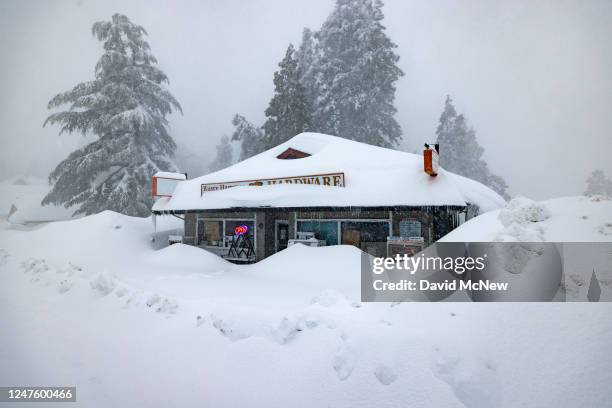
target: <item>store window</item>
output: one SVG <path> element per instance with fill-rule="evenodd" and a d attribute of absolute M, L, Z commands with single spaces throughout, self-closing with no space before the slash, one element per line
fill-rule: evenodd
<path fill-rule="evenodd" d="M 246 232 L 244 233 L 245 237 L 248 236 L 253 242 L 254 232 L 254 222 L 251 220 L 226 220 L 225 227 L 226 244 L 228 247 L 236 235 L 236 228 L 239 227 L 246 226 Z"/>
<path fill-rule="evenodd" d="M 422 237 L 421 226 L 421 222 L 415 219 L 404 219 L 399 222 L 400 237 L 405 238 L 413 238 Z"/>
<path fill-rule="evenodd" d="M 433 225 L 433 240 L 436 241 L 450 232 L 453 221 L 447 210 L 435 209 L 433 213 L 434 220 Z"/>
<path fill-rule="evenodd" d="M 228 247 L 235 235 L 235 228 L 241 226 L 246 226 L 247 234 L 252 241 L 254 238 L 254 222 L 251 220 L 217 220 L 197 219 L 197 245 L 213 247 Z"/>
<path fill-rule="evenodd" d="M 386 242 L 389 235 L 389 222 L 370 222 L 348 221 L 342 221 L 341 225 L 342 243 L 348 245 L 353 245 L 370 254 L 376 256 L 385 256 L 386 252 Z"/>
<path fill-rule="evenodd" d="M 197 230 L 197 244 L 205 246 L 223 246 L 223 237 L 222 233 L 223 229 L 223 221 L 214 221 L 202 219 L 198 219 Z"/>
<path fill-rule="evenodd" d="M 336 221 L 323 221 L 313 220 L 311 221 L 297 221 L 297 232 L 314 232 L 317 239 L 325 240 L 327 245 L 338 245 L 338 225 Z"/>

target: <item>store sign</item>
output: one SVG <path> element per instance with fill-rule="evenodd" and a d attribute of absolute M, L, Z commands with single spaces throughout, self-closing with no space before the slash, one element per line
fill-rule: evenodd
<path fill-rule="evenodd" d="M 234 229 L 234 235 L 238 236 L 241 235 L 245 235 L 248 231 L 248 226 L 246 225 L 239 225 L 241 226 L 236 226 Z"/>
<path fill-rule="evenodd" d="M 206 183 L 201 185 L 201 195 L 207 192 L 223 190 L 238 186 L 258 186 L 265 185 L 288 184 L 311 184 L 325 186 L 345 187 L 345 180 L 344 173 L 340 172 L 341 173 L 333 173 L 297 176 L 273 178 L 249 180 L 220 183 Z"/>
<path fill-rule="evenodd" d="M 175 189 L 178 184 L 186 179 L 185 175 L 180 173 L 175 173 L 173 178 L 172 173 L 167 173 L 166 172 L 167 176 L 158 176 L 156 175 L 152 177 L 152 187 L 151 189 L 153 197 L 171 197 L 173 194 Z"/>

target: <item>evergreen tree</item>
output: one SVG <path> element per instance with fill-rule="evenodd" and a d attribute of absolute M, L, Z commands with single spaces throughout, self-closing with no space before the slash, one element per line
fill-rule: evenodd
<path fill-rule="evenodd" d="M 587 186 L 586 190 L 584 194 L 587 196 L 602 195 L 607 195 L 612 196 L 612 181 L 606 177 L 605 173 L 601 170 L 594 170 L 587 180 Z"/>
<path fill-rule="evenodd" d="M 257 127 L 252 124 L 241 115 L 236 114 L 231 123 L 236 127 L 232 135 L 231 140 L 241 142 L 241 149 L 240 160 L 243 160 L 255 155 L 265 150 L 264 139 L 264 134 L 261 128 Z"/>
<path fill-rule="evenodd" d="M 307 28 L 304 28 L 300 46 L 295 54 L 297 60 L 297 64 L 300 75 L 300 82 L 304 90 L 310 115 L 309 115 L 312 122 L 312 113 L 314 105 L 314 102 L 317 91 L 315 61 L 317 57 L 316 54 L 318 48 L 316 44 L 314 36 L 311 30 Z"/>
<path fill-rule="evenodd" d="M 43 124 L 61 124 L 61 133 L 78 131 L 83 134 L 92 133 L 99 139 L 72 153 L 51 172 L 49 180 L 53 187 L 43 200 L 41 204 L 61 204 L 65 206 L 79 206 L 74 214 L 93 214 L 107 209 L 135 216 L 149 215 L 152 202 L 150 191 L 150 178 L 158 170 L 175 170 L 172 160 L 176 146 L 168 131 L 167 115 L 175 109 L 181 111 L 179 103 L 163 85 L 168 82 L 167 76 L 156 66 L 157 62 L 144 38 L 147 33 L 143 27 L 134 24 L 125 15 L 113 14 L 111 21 L 96 22 L 92 28 L 93 35 L 103 43 L 104 52 L 95 68 L 95 78 L 91 81 L 78 84 L 71 90 L 57 95 L 48 103 L 49 110 L 70 103 L 69 110 L 51 114 Z"/>
<path fill-rule="evenodd" d="M 310 115 L 309 106 L 301 80 L 301 74 L 298 67 L 298 62 L 294 55 L 295 51 L 293 45 L 289 45 L 284 58 L 279 64 L 280 70 L 274 73 L 274 84 L 275 92 L 265 112 L 267 119 L 263 126 L 265 134 L 264 143 L 265 149 L 271 148 L 284 142 L 296 135 L 310 129 Z"/>
<path fill-rule="evenodd" d="M 436 132 L 437 141 L 440 145 L 440 164 L 447 170 L 483 183 L 497 192 L 505 198 L 509 198 L 506 191 L 507 185 L 501 177 L 491 173 L 486 162 L 482 158 L 484 150 L 478 143 L 475 132 L 472 128 L 468 126 L 467 121 L 463 115 L 457 113 L 451 98 L 447 96 L 444 109 L 441 115 Z"/>
<path fill-rule="evenodd" d="M 347 138 L 380 146 L 391 147 L 397 144 L 401 138 L 401 128 L 394 118 L 395 82 L 404 74 L 397 65 L 399 57 L 393 50 L 397 47 L 385 33 L 385 27 L 381 24 L 384 17 L 382 10 L 383 4 L 380 0 L 337 0 L 333 11 L 316 35 L 318 51 L 315 60 L 317 96 L 314 102 L 314 117 L 317 130 Z"/>
<path fill-rule="evenodd" d="M 232 159 L 233 155 L 232 148 L 229 138 L 227 136 L 223 136 L 220 141 L 220 143 L 216 146 L 217 154 L 216 158 L 211 164 L 209 168 L 211 172 L 213 172 L 227 167 L 232 164 Z"/>

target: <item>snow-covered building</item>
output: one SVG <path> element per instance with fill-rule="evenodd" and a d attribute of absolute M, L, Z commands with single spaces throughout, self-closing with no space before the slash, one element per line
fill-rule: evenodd
<path fill-rule="evenodd" d="M 423 156 L 369 145 L 337 137 L 314 133 L 303 133 L 280 145 L 222 170 L 192 179 L 178 182 L 171 196 L 160 197 L 151 210 L 156 215 L 174 214 L 184 217 L 185 229 L 184 242 L 209 250 L 229 259 L 239 258 L 250 261 L 260 260 L 300 240 L 315 245 L 352 244 L 378 257 L 434 242 L 476 214 L 499 208 L 505 204 L 504 199 L 487 187 L 470 179 L 440 169 L 436 178 L 424 172 Z"/>

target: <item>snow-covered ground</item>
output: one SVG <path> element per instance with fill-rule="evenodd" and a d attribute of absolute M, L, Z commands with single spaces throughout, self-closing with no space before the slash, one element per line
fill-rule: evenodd
<path fill-rule="evenodd" d="M 504 208 L 486 213 L 469 221 L 445 236 L 439 241 L 446 242 L 562 242 L 612 242 L 612 198 L 603 196 L 588 197 L 582 196 L 558 198 L 541 202 L 536 202 L 523 197 L 515 198 Z"/>
<path fill-rule="evenodd" d="M 31 231 L 19 231 L 4 223 L 0 233 L 0 384 L 23 385 L 77 385 L 77 407 L 171 406 L 258 407 L 370 407 L 374 406 L 439 407 L 605 407 L 612 401 L 612 352 L 612 305 L 608 303 L 539 304 L 407 303 L 360 303 L 360 251 L 350 246 L 312 248 L 296 245 L 254 265 L 236 266 L 197 248 L 177 244 L 157 251 L 150 242 L 152 221 L 107 212 L 79 219 L 52 223 Z M 589 216 L 596 230 L 600 220 L 593 221 L 598 211 L 586 198 L 576 216 Z M 558 200 L 559 207 L 548 205 L 552 220 L 565 204 Z M 464 225 L 464 229 L 491 216 L 486 214 Z M 497 231 L 480 231 L 483 236 L 497 236 Z M 549 220 L 544 236 L 555 230 Z M 492 220 L 483 229 L 499 226 Z M 569 230 L 566 239 L 575 236 Z"/>
<path fill-rule="evenodd" d="M 0 182 L 0 219 L 6 219 L 13 204 L 18 209 L 11 217 L 12 221 L 18 223 L 35 223 L 58 220 L 65 220 L 70 218 L 75 210 L 53 205 L 42 206 L 41 202 L 44 197 L 49 191 L 50 187 L 46 180 L 34 177 L 18 176 Z"/>
<path fill-rule="evenodd" d="M 486 213 L 469 221 L 442 238 L 440 242 L 525 242 L 529 243 L 548 242 L 573 243 L 562 248 L 557 246 L 563 260 L 564 277 L 559 294 L 563 294 L 568 301 L 583 300 L 587 298 L 594 275 L 601 291 L 599 301 L 612 301 L 612 253 L 609 245 L 599 245 L 595 243 L 612 241 L 612 198 L 603 196 L 588 197 L 577 196 L 560 198 L 539 202 L 522 197 L 513 198 L 504 208 Z M 518 285 L 522 282 L 529 284 L 542 269 L 538 267 L 528 267 L 528 263 L 518 262 L 512 264 L 514 268 L 499 268 L 498 272 L 504 273 L 504 281 L 511 281 Z M 542 263 L 546 257 L 546 252 L 525 251 L 519 246 L 506 246 L 502 252 L 515 254 L 522 259 L 532 258 L 532 265 L 538 265 L 536 259 L 541 256 Z M 521 272 L 512 271 L 518 265 L 525 269 Z"/>

